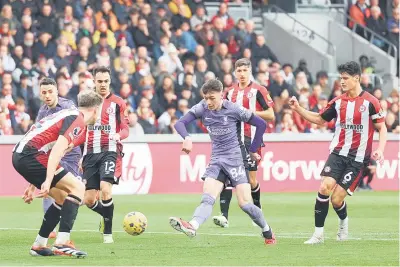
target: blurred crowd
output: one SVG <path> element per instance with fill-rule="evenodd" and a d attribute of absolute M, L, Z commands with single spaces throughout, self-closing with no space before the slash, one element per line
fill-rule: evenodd
<path fill-rule="evenodd" d="M 53 77 L 57 82 L 60 96 L 70 99 L 76 103 L 78 94 L 82 89 L 94 87 L 91 70 L 97 66 L 108 66 L 112 72 L 112 90 L 125 100 L 129 109 L 129 121 L 132 134 L 174 133 L 174 123 L 202 98 L 200 88 L 205 81 L 217 77 L 221 80 L 226 88 L 235 83 L 234 62 L 241 57 L 249 58 L 253 65 L 253 80 L 267 87 L 275 102 L 276 121 L 269 124 L 267 132 L 331 132 L 334 126 L 331 122 L 321 126 L 311 125 L 290 111 L 287 102 L 292 95 L 297 96 L 302 106 L 310 110 L 319 111 L 327 105 L 328 101 L 341 93 L 339 82 L 335 80 L 332 87 L 327 73 L 322 70 L 314 77 L 307 68 L 307 62 L 281 62 L 268 46 L 263 35 L 255 34 L 253 21 L 230 17 L 227 2 L 223 0 L 216 15 L 208 15 L 201 0 L 135 0 L 0 0 L 2 4 L 0 18 L 0 135 L 24 134 L 35 119 L 41 104 L 38 82 L 43 77 Z M 384 99 L 378 83 L 369 80 L 373 68 L 364 57 L 360 59 L 363 70 L 361 81 L 363 88 L 380 99 L 382 107 L 387 113 L 387 123 L 389 131 L 400 132 L 398 111 L 399 107 L 399 94 L 394 89 L 389 98 Z M 202 133 L 206 131 L 199 122 L 189 126 L 190 133 Z"/>

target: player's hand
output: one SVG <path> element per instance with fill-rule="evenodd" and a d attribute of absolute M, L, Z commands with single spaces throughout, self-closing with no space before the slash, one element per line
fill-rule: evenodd
<path fill-rule="evenodd" d="M 379 150 L 374 151 L 372 154 L 372 159 L 380 163 L 381 164 L 383 164 L 384 158 L 384 156 L 382 151 L 378 149 Z"/>
<path fill-rule="evenodd" d="M 79 161 L 78 166 L 80 172 L 83 173 L 82 162 L 83 162 L 83 158 L 82 157 Z"/>
<path fill-rule="evenodd" d="M 51 182 L 46 179 L 44 183 L 42 183 L 41 188 L 41 190 L 37 197 L 48 197 L 48 196 L 50 189 Z"/>
<path fill-rule="evenodd" d="M 23 197 L 22 195 L 22 199 L 23 199 L 25 203 L 30 204 L 33 200 L 33 194 L 35 190 L 35 187 L 31 185 L 29 185 L 24 192 Z"/>
<path fill-rule="evenodd" d="M 110 137 L 110 140 L 113 140 L 117 142 L 120 142 L 120 135 L 118 133 L 114 134 L 114 135 Z"/>
<path fill-rule="evenodd" d="M 261 156 L 257 153 L 250 152 L 250 156 L 253 161 L 259 161 L 261 158 Z"/>
<path fill-rule="evenodd" d="M 290 97 L 289 103 L 289 107 L 290 105 L 291 109 L 295 109 L 294 110 L 298 108 L 299 108 L 299 103 L 296 97 L 294 96 L 293 95 L 291 99 Z"/>
<path fill-rule="evenodd" d="M 185 152 L 187 154 L 188 154 L 192 151 L 193 143 L 192 145 L 192 140 L 190 138 L 186 137 L 184 141 L 183 140 L 182 151 Z"/>

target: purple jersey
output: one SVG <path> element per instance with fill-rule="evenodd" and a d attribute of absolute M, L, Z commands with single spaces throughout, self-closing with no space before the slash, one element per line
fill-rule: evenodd
<path fill-rule="evenodd" d="M 76 176 L 80 176 L 78 168 L 78 164 L 81 157 L 81 151 L 80 147 L 75 147 L 68 153 L 62 158 L 61 163 L 62 167 Z M 75 108 L 73 101 L 60 97 L 58 97 L 58 102 L 55 108 L 49 108 L 46 104 L 42 105 L 40 109 L 36 120 L 38 121 L 50 115 L 58 112 L 65 109 Z"/>
<path fill-rule="evenodd" d="M 243 145 L 240 137 L 242 131 L 240 122 L 249 122 L 253 115 L 251 111 L 244 108 L 235 103 L 223 99 L 222 109 L 217 111 L 208 109 L 206 101 L 202 100 L 201 102 L 191 108 L 190 111 L 196 118 L 201 119 L 203 124 L 207 129 L 211 139 L 212 145 L 212 158 L 219 157 L 227 159 L 238 159 L 243 160 Z"/>

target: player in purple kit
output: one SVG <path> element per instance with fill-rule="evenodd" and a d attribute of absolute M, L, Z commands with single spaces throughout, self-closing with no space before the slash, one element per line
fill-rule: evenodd
<path fill-rule="evenodd" d="M 57 83 L 52 79 L 48 78 L 44 78 L 41 82 L 40 91 L 40 96 L 41 100 L 45 103 L 40 109 L 36 120 L 37 122 L 46 117 L 53 114 L 65 109 L 70 109 L 75 107 L 73 101 L 63 98 L 58 96 Z M 68 172 L 71 172 L 74 176 L 80 178 L 81 176 L 79 169 L 79 161 L 81 157 L 81 150 L 79 147 L 75 147 L 61 159 L 60 165 Z M 43 208 L 45 214 L 49 207 L 53 204 L 54 200 L 49 197 L 43 199 Z M 50 234 L 49 238 L 55 238 L 56 236 L 55 230 Z"/>
<path fill-rule="evenodd" d="M 185 221 L 176 217 L 170 217 L 170 225 L 176 230 L 184 233 L 190 237 L 194 237 L 200 225 L 204 223 L 211 215 L 213 207 L 216 199 L 223 189 L 225 184 L 229 183 L 236 188 L 238 203 L 242 210 L 249 215 L 254 222 L 262 229 L 262 234 L 265 240 L 265 244 L 275 244 L 276 241 L 271 229 L 267 223 L 261 210 L 253 204 L 252 199 L 248 171 L 245 165 L 247 157 L 250 156 L 253 160 L 257 160 L 259 156 L 256 151 L 260 146 L 263 140 L 263 134 L 266 128 L 266 124 L 263 119 L 235 103 L 224 100 L 222 96 L 223 86 L 219 80 L 213 79 L 204 84 L 201 89 L 204 95 L 204 100 L 192 107 L 192 109 L 175 124 L 176 131 L 184 138 L 182 150 L 187 154 L 191 152 L 192 148 L 192 142 L 185 126 L 197 119 L 201 119 L 208 131 L 212 142 L 212 155 L 208 166 L 202 178 L 204 181 L 203 193 L 200 205 L 196 209 L 190 222 Z M 250 155 L 247 154 L 240 137 L 241 129 L 241 122 L 245 122 L 257 127 L 255 135 L 249 151 Z"/>

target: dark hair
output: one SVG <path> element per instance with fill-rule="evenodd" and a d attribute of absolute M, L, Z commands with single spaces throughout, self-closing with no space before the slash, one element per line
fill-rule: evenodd
<path fill-rule="evenodd" d="M 249 59 L 245 58 L 242 58 L 238 60 L 235 63 L 235 69 L 239 68 L 240 67 L 245 66 L 250 68 L 252 67 L 251 62 Z"/>
<path fill-rule="evenodd" d="M 44 85 L 52 85 L 56 87 L 57 87 L 57 84 L 55 80 L 51 78 L 46 77 L 44 78 L 40 81 L 39 86 L 40 87 Z"/>
<path fill-rule="evenodd" d="M 201 89 L 204 95 L 205 94 L 212 92 L 222 92 L 223 90 L 223 84 L 217 79 L 211 79 L 204 84 Z"/>
<path fill-rule="evenodd" d="M 347 62 L 338 66 L 338 71 L 340 74 L 345 73 L 346 73 L 352 76 L 359 75 L 360 77 L 361 73 L 361 69 L 360 66 L 357 62 L 353 61 L 349 61 L 351 62 Z"/>
<path fill-rule="evenodd" d="M 95 77 L 97 73 L 108 73 L 110 76 L 111 78 L 111 72 L 110 68 L 103 66 L 102 66 L 95 68 L 93 71 L 93 76 Z"/>

